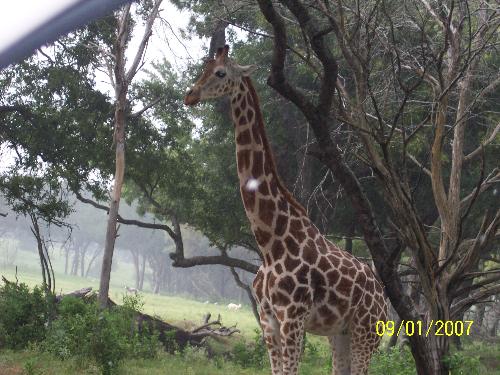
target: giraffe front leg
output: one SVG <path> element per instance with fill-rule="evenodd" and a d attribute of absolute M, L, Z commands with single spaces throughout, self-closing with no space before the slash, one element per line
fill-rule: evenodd
<path fill-rule="evenodd" d="M 260 322 L 268 352 L 272 373 L 272 375 L 283 375 L 282 351 L 281 347 L 280 328 L 279 323 L 270 310 L 263 307 L 261 307 L 259 313 Z"/>
<path fill-rule="evenodd" d="M 304 320 L 286 320 L 280 324 L 281 344 L 281 349 L 283 365 L 283 375 L 297 375 L 299 370 L 299 366 L 302 349 L 302 345 L 304 334 Z"/>

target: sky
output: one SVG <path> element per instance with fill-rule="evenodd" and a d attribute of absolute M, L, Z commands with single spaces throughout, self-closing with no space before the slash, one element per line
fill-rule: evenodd
<path fill-rule="evenodd" d="M 77 0 L 17 0 L 13 1 L 3 1 L 1 5 L 0 22 L 0 51 L 18 39 L 34 29 L 52 17 L 60 11 L 75 3 Z"/>
<path fill-rule="evenodd" d="M 186 27 L 189 19 L 189 14 L 179 12 L 169 1 L 163 0 L 161 16 L 167 21 L 170 26 L 157 22 L 154 27 L 153 34 L 148 47 L 147 62 L 160 59 L 164 57 L 171 62 L 174 67 L 179 70 L 186 66 L 187 60 L 199 59 L 204 55 L 202 46 L 208 44 L 207 40 L 194 39 L 189 41 L 184 40 L 181 44 L 176 36 L 180 35 L 179 30 Z M 0 16 L 0 51 L 57 14 L 62 10 L 77 2 L 77 0 L 20 0 L 12 1 L 2 1 Z M 134 51 L 137 44 L 133 40 L 128 51 Z M 142 32 L 138 30 L 134 35 L 141 36 Z"/>

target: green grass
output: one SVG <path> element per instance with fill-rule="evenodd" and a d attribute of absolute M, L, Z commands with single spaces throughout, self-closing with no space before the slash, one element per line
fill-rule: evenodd
<path fill-rule="evenodd" d="M 156 359 L 139 359 L 127 360 L 120 366 L 118 374 L 123 375 L 227 375 L 269 375 L 270 371 L 267 367 L 261 369 L 249 368 L 243 368 L 232 362 L 220 359 L 208 359 L 204 353 L 190 348 L 183 354 L 170 355 L 165 353 L 160 353 Z M 94 364 L 74 359 L 62 361 L 49 354 L 33 349 L 29 350 L 16 352 L 8 350 L 0 351 L 0 374 L 5 375 L 66 375 L 70 374 L 93 375 L 100 375 L 99 370 Z M 450 375 L 474 375 L 479 374 L 500 375 L 499 363 L 500 359 L 500 350 L 498 346 L 488 346 L 480 344 L 471 344 L 464 353 L 466 359 L 478 356 L 480 361 L 479 366 L 468 372 L 458 371 L 452 371 Z M 416 373 L 410 368 L 399 365 L 401 358 L 395 357 L 388 363 L 376 356 L 369 375 L 399 375 Z M 319 357 L 308 356 L 301 364 L 300 375 L 325 375 L 330 373 L 327 367 L 327 360 L 324 353 L 320 353 Z"/>
<path fill-rule="evenodd" d="M 270 369 L 266 367 L 261 369 L 251 368 L 244 368 L 230 361 L 219 359 L 208 359 L 204 353 L 196 350 L 190 349 L 183 354 L 171 355 L 161 352 L 156 359 L 135 359 L 125 361 L 119 368 L 119 375 L 207 375 L 270 375 Z M 99 375 L 99 369 L 92 363 L 85 363 L 73 359 L 62 361 L 49 354 L 35 350 L 17 351 L 0 351 L 0 375 L 66 375 L 70 374 L 93 375 Z M 312 361 L 301 365 L 300 375 L 324 375 L 330 372 L 316 362 Z M 31 367 L 32 372 L 25 371 Z"/>

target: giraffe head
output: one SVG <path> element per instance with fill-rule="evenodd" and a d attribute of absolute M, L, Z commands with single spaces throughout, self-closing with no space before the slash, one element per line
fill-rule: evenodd
<path fill-rule="evenodd" d="M 188 88 L 184 101 L 185 104 L 192 106 L 196 104 L 200 101 L 233 94 L 233 90 L 238 90 L 242 77 L 248 76 L 256 69 L 256 65 L 241 66 L 228 57 L 229 46 L 219 48 L 216 54 L 215 59 L 211 59 L 206 62 L 203 72 L 199 78 L 192 87 Z"/>

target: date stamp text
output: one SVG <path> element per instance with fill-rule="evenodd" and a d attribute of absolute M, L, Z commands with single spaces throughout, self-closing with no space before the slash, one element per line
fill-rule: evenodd
<path fill-rule="evenodd" d="M 429 335 L 442 336 L 458 336 L 469 335 L 473 322 L 472 320 L 458 321 L 431 320 L 428 324 L 422 321 L 407 321 L 403 320 L 398 324 L 391 320 L 387 321 L 377 321 L 375 328 L 377 335 L 382 336 L 386 335 L 388 336 L 399 335 L 402 331 L 408 336 L 418 335 L 428 337 Z"/>

